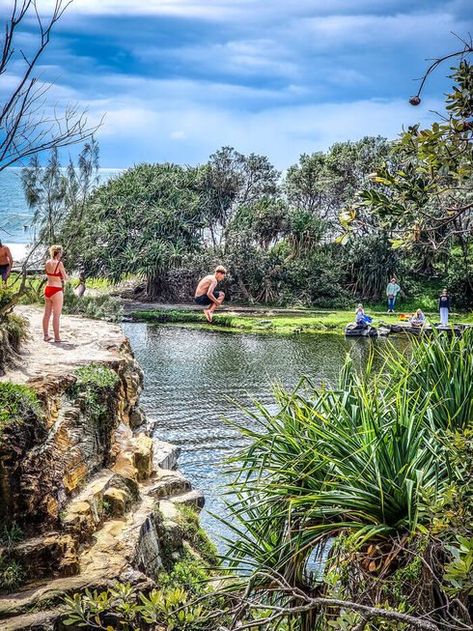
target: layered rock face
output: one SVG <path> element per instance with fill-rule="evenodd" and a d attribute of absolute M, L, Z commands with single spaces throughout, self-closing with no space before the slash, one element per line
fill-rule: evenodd
<path fill-rule="evenodd" d="M 0 562 L 21 568 L 25 585 L 14 593 L 0 592 L 0 628 L 4 631 L 26 629 L 51 630 L 60 628 L 61 601 L 64 595 L 90 588 L 104 589 L 118 579 L 146 589 L 153 586 L 157 573 L 184 543 L 176 523 L 177 505 L 183 503 L 201 507 L 204 499 L 176 469 L 178 450 L 171 445 L 153 441 L 147 434 L 145 420 L 138 404 L 142 383 L 142 372 L 134 359 L 128 343 L 117 328 L 113 327 L 102 360 L 99 352 L 94 355 L 94 370 L 107 372 L 107 386 L 93 384 L 93 390 L 83 387 L 73 364 L 64 371 L 32 378 L 26 382 L 38 395 L 41 411 L 6 427 L 0 439 L 0 522 L 5 527 L 19 526 L 24 535 L 22 540 L 0 548 Z"/>

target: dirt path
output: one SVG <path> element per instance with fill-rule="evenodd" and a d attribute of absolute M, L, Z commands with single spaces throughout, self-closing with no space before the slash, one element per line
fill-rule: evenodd
<path fill-rule="evenodd" d="M 32 379 L 49 374 L 63 374 L 71 372 L 80 365 L 109 360 L 116 358 L 116 347 L 125 342 L 125 338 L 119 326 L 104 321 L 92 320 L 76 316 L 62 315 L 61 320 L 61 334 L 64 342 L 59 344 L 44 342 L 42 332 L 42 309 L 31 306 L 20 306 L 15 309 L 15 313 L 24 317 L 29 321 L 30 329 L 28 342 L 24 345 L 20 358 L 15 367 L 8 369 L 6 373 L 0 380 L 18 383 L 25 383 Z"/>

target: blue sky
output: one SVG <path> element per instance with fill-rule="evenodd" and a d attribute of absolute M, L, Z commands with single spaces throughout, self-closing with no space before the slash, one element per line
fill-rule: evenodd
<path fill-rule="evenodd" d="M 432 120 L 430 109 L 441 109 L 443 93 L 448 86 L 446 65 L 429 81 L 422 106 L 414 109 L 406 101 L 416 90 L 415 79 L 421 76 L 429 59 L 457 49 L 460 45 L 450 31 L 464 36 L 473 30 L 471 1 L 337 0 L 75 0 L 60 22 L 41 65 L 41 79 L 56 83 L 50 98 L 60 106 L 70 101 L 87 108 L 92 122 L 106 114 L 99 136 L 102 166 L 125 167 L 141 161 L 171 161 L 190 164 L 201 162 L 222 145 L 231 145 L 241 151 L 266 154 L 280 170 L 297 161 L 299 154 L 327 148 L 336 141 L 357 139 L 368 134 L 394 137 L 403 125 Z M 33 24 L 21 35 L 26 49 L 32 37 Z M 0 13 L 4 16 L 12 0 L 0 0 Z M 38 0 L 43 12 L 52 0 Z"/>

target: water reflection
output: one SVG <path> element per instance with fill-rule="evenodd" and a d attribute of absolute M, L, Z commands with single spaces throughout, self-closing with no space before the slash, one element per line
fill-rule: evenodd
<path fill-rule="evenodd" d="M 278 383 L 290 388 L 295 386 L 302 375 L 307 375 L 313 383 L 335 385 L 347 353 L 351 355 L 356 365 L 362 367 L 366 362 L 373 341 L 365 338 L 345 338 L 336 334 L 304 335 L 285 337 L 265 335 L 245 335 L 133 323 L 126 323 L 124 329 L 131 342 L 133 350 L 145 373 L 145 387 L 141 402 L 148 416 L 155 422 L 155 436 L 181 446 L 180 468 L 196 487 L 203 491 L 206 497 L 206 508 L 202 515 L 203 524 L 216 540 L 222 532 L 222 525 L 208 513 L 224 514 L 220 488 L 224 481 L 221 467 L 222 459 L 243 444 L 237 431 L 225 424 L 224 417 L 242 422 L 242 414 L 230 399 L 249 406 L 255 399 L 268 405 L 272 403 L 271 384 Z M 375 348 L 383 348 L 385 340 L 374 340 Z"/>

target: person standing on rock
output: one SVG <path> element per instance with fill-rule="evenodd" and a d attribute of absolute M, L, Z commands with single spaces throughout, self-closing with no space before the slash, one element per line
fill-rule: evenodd
<path fill-rule="evenodd" d="M 11 272 L 13 264 L 13 258 L 11 253 L 10 248 L 2 244 L 0 239 L 0 276 L 3 280 L 3 284 L 5 285 Z"/>
<path fill-rule="evenodd" d="M 224 291 L 216 291 L 216 287 L 219 282 L 223 281 L 226 275 L 226 269 L 222 266 L 218 266 L 213 274 L 208 275 L 201 279 L 198 284 L 195 293 L 195 302 L 200 306 L 206 307 L 204 310 L 204 314 L 208 322 L 212 322 L 213 314 L 216 309 L 223 303 L 225 296 Z"/>
<path fill-rule="evenodd" d="M 401 289 L 397 282 L 396 277 L 393 276 L 388 284 L 386 289 L 386 293 L 388 301 L 388 313 L 394 313 L 394 309 L 397 296 Z"/>
<path fill-rule="evenodd" d="M 44 341 L 50 342 L 53 338 L 49 336 L 49 326 L 51 315 L 53 315 L 54 342 L 59 343 L 62 341 L 60 335 L 60 318 L 62 311 L 64 296 L 63 287 L 64 283 L 67 279 L 67 275 L 62 260 L 63 250 L 60 245 L 54 245 L 50 247 L 50 257 L 46 263 L 45 268 L 47 279 L 47 283 L 45 287 L 45 307 L 43 319 L 43 329 Z"/>

